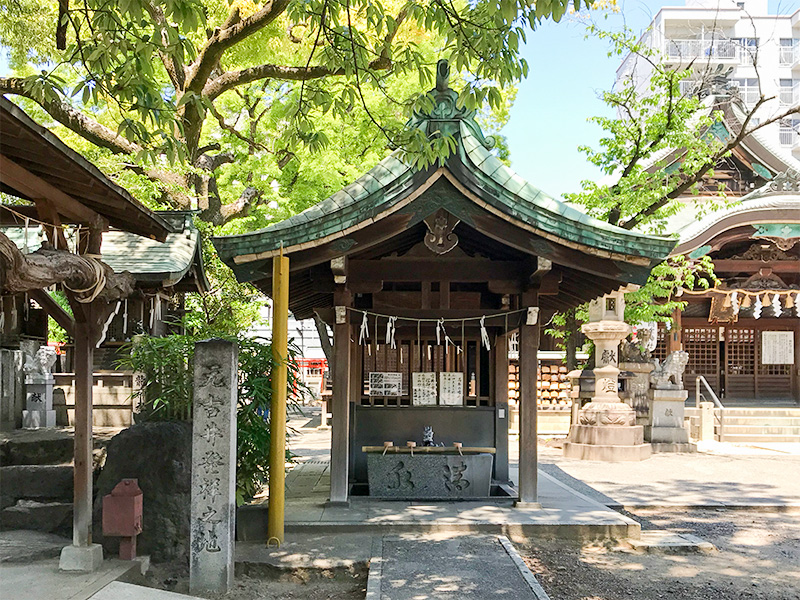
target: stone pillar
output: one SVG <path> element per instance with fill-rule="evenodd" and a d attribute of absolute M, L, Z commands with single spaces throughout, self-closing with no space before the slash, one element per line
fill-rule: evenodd
<path fill-rule="evenodd" d="M 0 349 L 0 431 L 17 429 L 21 424 L 24 403 L 23 352 L 15 350 Z"/>
<path fill-rule="evenodd" d="M 211 339 L 196 344 L 194 363 L 194 411 L 193 416 L 190 569 L 190 593 L 195 594 L 225 594 L 232 588 L 234 574 L 234 536 L 235 530 L 236 424 L 238 349 L 234 343 L 225 340 Z"/>
<path fill-rule="evenodd" d="M 56 413 L 53 409 L 53 390 L 54 380 L 51 370 L 56 361 L 56 354 L 54 349 L 48 346 L 41 346 L 33 356 L 29 356 L 24 367 L 25 374 L 26 408 L 23 412 L 23 427 L 32 429 L 56 426 Z"/>
<path fill-rule="evenodd" d="M 715 440 L 714 429 L 714 404 L 710 402 L 700 402 L 700 427 L 699 440 L 706 442 Z"/>
<path fill-rule="evenodd" d="M 594 460 L 623 461 L 635 461 L 649 458 L 651 454 L 650 445 L 644 443 L 642 426 L 635 425 L 636 419 L 634 409 L 620 400 L 618 393 L 618 344 L 629 334 L 629 327 L 624 321 L 624 292 L 621 290 L 590 303 L 590 322 L 581 327 L 584 334 L 595 343 L 595 359 L 597 367 L 593 371 L 595 379 L 595 390 L 591 401 L 578 412 L 578 423 L 571 427 L 569 439 L 564 445 L 564 453 L 566 457 Z"/>

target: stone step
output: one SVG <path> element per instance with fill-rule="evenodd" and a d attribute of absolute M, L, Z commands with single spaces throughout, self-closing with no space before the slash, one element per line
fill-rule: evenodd
<path fill-rule="evenodd" d="M 640 539 L 629 539 L 628 542 L 635 551 L 642 553 L 665 554 L 708 553 L 715 552 L 716 548 L 713 544 L 689 533 L 682 533 L 663 530 L 646 530 L 641 532 Z"/>
<path fill-rule="evenodd" d="M 792 427 L 786 426 L 749 425 L 730 424 L 726 421 L 723 427 L 715 425 L 715 432 L 718 433 L 721 431 L 725 434 L 736 434 L 775 435 L 784 435 L 800 437 L 800 426 L 796 426 Z"/>
<path fill-rule="evenodd" d="M 17 500 L 24 499 L 51 502 L 71 502 L 73 498 L 73 467 L 69 465 L 15 465 L 0 467 L 0 481 L 2 485 L 0 489 L 0 508 L 5 508 L 16 504 Z"/>
<path fill-rule="evenodd" d="M 40 502 L 22 499 L 18 501 L 15 505 L 0 511 L 0 530 L 31 530 L 45 532 L 67 532 L 71 526 L 72 520 L 72 503 L 58 502 Z"/>
<path fill-rule="evenodd" d="M 726 413 L 723 420 L 725 424 L 755 426 L 759 425 L 777 427 L 800 427 L 800 417 L 751 416 L 731 416 Z"/>
<path fill-rule="evenodd" d="M 800 436 L 794 435 L 768 435 L 746 434 L 731 434 L 725 433 L 719 441 L 735 443 L 795 443 L 800 442 Z"/>
<path fill-rule="evenodd" d="M 785 417 L 800 418 L 800 408 L 746 408 L 726 407 L 724 410 L 726 417 Z M 687 406 L 684 413 L 688 416 L 698 416 L 701 410 L 694 407 L 690 407 Z M 717 411 L 720 409 L 714 409 Z"/>

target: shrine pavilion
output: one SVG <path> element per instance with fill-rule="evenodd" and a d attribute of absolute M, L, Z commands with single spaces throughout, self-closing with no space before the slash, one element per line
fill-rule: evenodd
<path fill-rule="evenodd" d="M 762 187 L 742 198 L 741 203 L 715 211 L 684 228 L 674 253 L 696 258 L 706 255 L 712 257 L 719 283 L 713 290 L 686 293 L 687 306 L 676 318 L 675 336 L 689 354 L 685 383 L 693 396 L 696 376 L 703 376 L 722 401 L 757 407 L 769 403 L 792 406 L 800 403 L 800 290 L 800 175 L 792 170 L 779 174 Z"/>
<path fill-rule="evenodd" d="M 213 239 L 220 256 L 233 270 L 239 281 L 250 282 L 270 296 L 274 256 L 281 254 L 290 258 L 289 309 L 298 320 L 319 315 L 334 331 L 331 472 L 331 503 L 346 503 L 351 495 L 368 494 L 367 449 L 387 445 L 403 449 L 410 440 L 421 446 L 425 426 L 433 428 L 435 444 L 486 449 L 495 455 L 492 468 L 493 495 L 509 488 L 508 447 L 508 335 L 518 330 L 520 373 L 520 471 L 518 488 L 510 490 L 520 503 L 537 503 L 536 386 L 537 354 L 540 332 L 554 312 L 573 307 L 631 283 L 644 284 L 653 266 L 663 261 L 675 244 L 674 240 L 637 233 L 600 222 L 546 195 L 505 166 L 491 151 L 493 140 L 483 135 L 473 112 L 457 106 L 457 93 L 448 87 L 448 63 L 439 61 L 436 88 L 429 92 L 434 109 L 428 114 L 415 114 L 409 124 L 430 136 L 451 134 L 458 146 L 448 160 L 421 170 L 411 167 L 396 151 L 353 183 L 308 210 L 260 231 Z"/>

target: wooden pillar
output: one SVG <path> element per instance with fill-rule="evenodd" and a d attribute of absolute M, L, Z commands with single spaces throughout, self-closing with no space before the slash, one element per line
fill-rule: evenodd
<path fill-rule="evenodd" d="M 494 348 L 493 364 L 495 419 L 495 444 L 496 448 L 495 461 L 495 479 L 505 482 L 509 481 L 508 454 L 509 409 L 508 404 L 508 336 L 506 332 L 496 335 L 496 342 Z"/>
<path fill-rule="evenodd" d="M 348 395 L 349 399 L 348 406 L 348 411 L 353 411 L 356 405 L 360 404 L 363 386 L 362 363 L 362 356 L 365 349 L 355 342 L 356 338 L 356 332 L 355 327 L 351 325 L 349 332 L 349 339 L 351 339 L 349 356 L 350 356 L 349 390 Z M 352 475 L 354 471 L 355 459 L 355 453 L 350 443 L 348 443 L 348 474 Z M 351 439 L 353 424 L 348 417 L 348 439 Z M 377 331 L 373 333 L 377 335 Z"/>
<path fill-rule="evenodd" d="M 92 503 L 93 463 L 92 402 L 94 333 L 92 319 L 75 323 L 75 349 L 73 358 L 75 377 L 75 424 L 74 447 L 74 489 L 73 512 L 73 546 L 88 547 L 92 542 Z M 90 304 L 83 309 L 88 313 L 93 309 Z"/>
<path fill-rule="evenodd" d="M 519 458 L 519 493 L 518 506 L 533 505 L 538 504 L 538 463 L 537 430 L 537 391 L 536 386 L 538 359 L 539 333 L 540 324 L 527 325 L 524 316 L 519 331 L 519 405 L 520 419 Z M 538 305 L 538 296 L 534 293 L 525 293 L 523 297 L 522 307 L 529 307 Z"/>
<path fill-rule="evenodd" d="M 287 339 L 288 333 L 289 259 L 285 256 L 281 255 L 273 258 L 273 282 L 272 355 L 273 359 L 272 384 L 272 393 L 270 411 L 270 462 L 268 522 L 268 541 L 275 540 L 281 545 L 284 540 L 285 467 L 286 443 L 286 428 L 288 361 Z"/>
<path fill-rule="evenodd" d="M 334 337 L 334 375 L 332 404 L 331 480 L 330 504 L 347 504 L 349 492 L 349 417 L 350 377 L 351 373 L 350 362 L 350 334 L 349 315 L 346 309 L 350 304 L 350 296 L 343 285 L 338 285 L 334 295 L 335 312 Z"/>

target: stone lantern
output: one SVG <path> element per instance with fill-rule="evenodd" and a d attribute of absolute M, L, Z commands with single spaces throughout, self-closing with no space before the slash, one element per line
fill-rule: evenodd
<path fill-rule="evenodd" d="M 630 328 L 624 321 L 624 293 L 637 288 L 629 286 L 590 302 L 589 308 L 589 322 L 582 327 L 583 333 L 595 343 L 595 390 L 590 402 L 578 411 L 578 420 L 571 427 L 568 440 L 564 446 L 564 456 L 589 460 L 634 461 L 650 458 L 651 446 L 644 443 L 643 426 L 636 426 L 636 414 L 632 407 L 624 403 L 618 395 L 619 362 L 619 343 L 628 336 Z"/>

